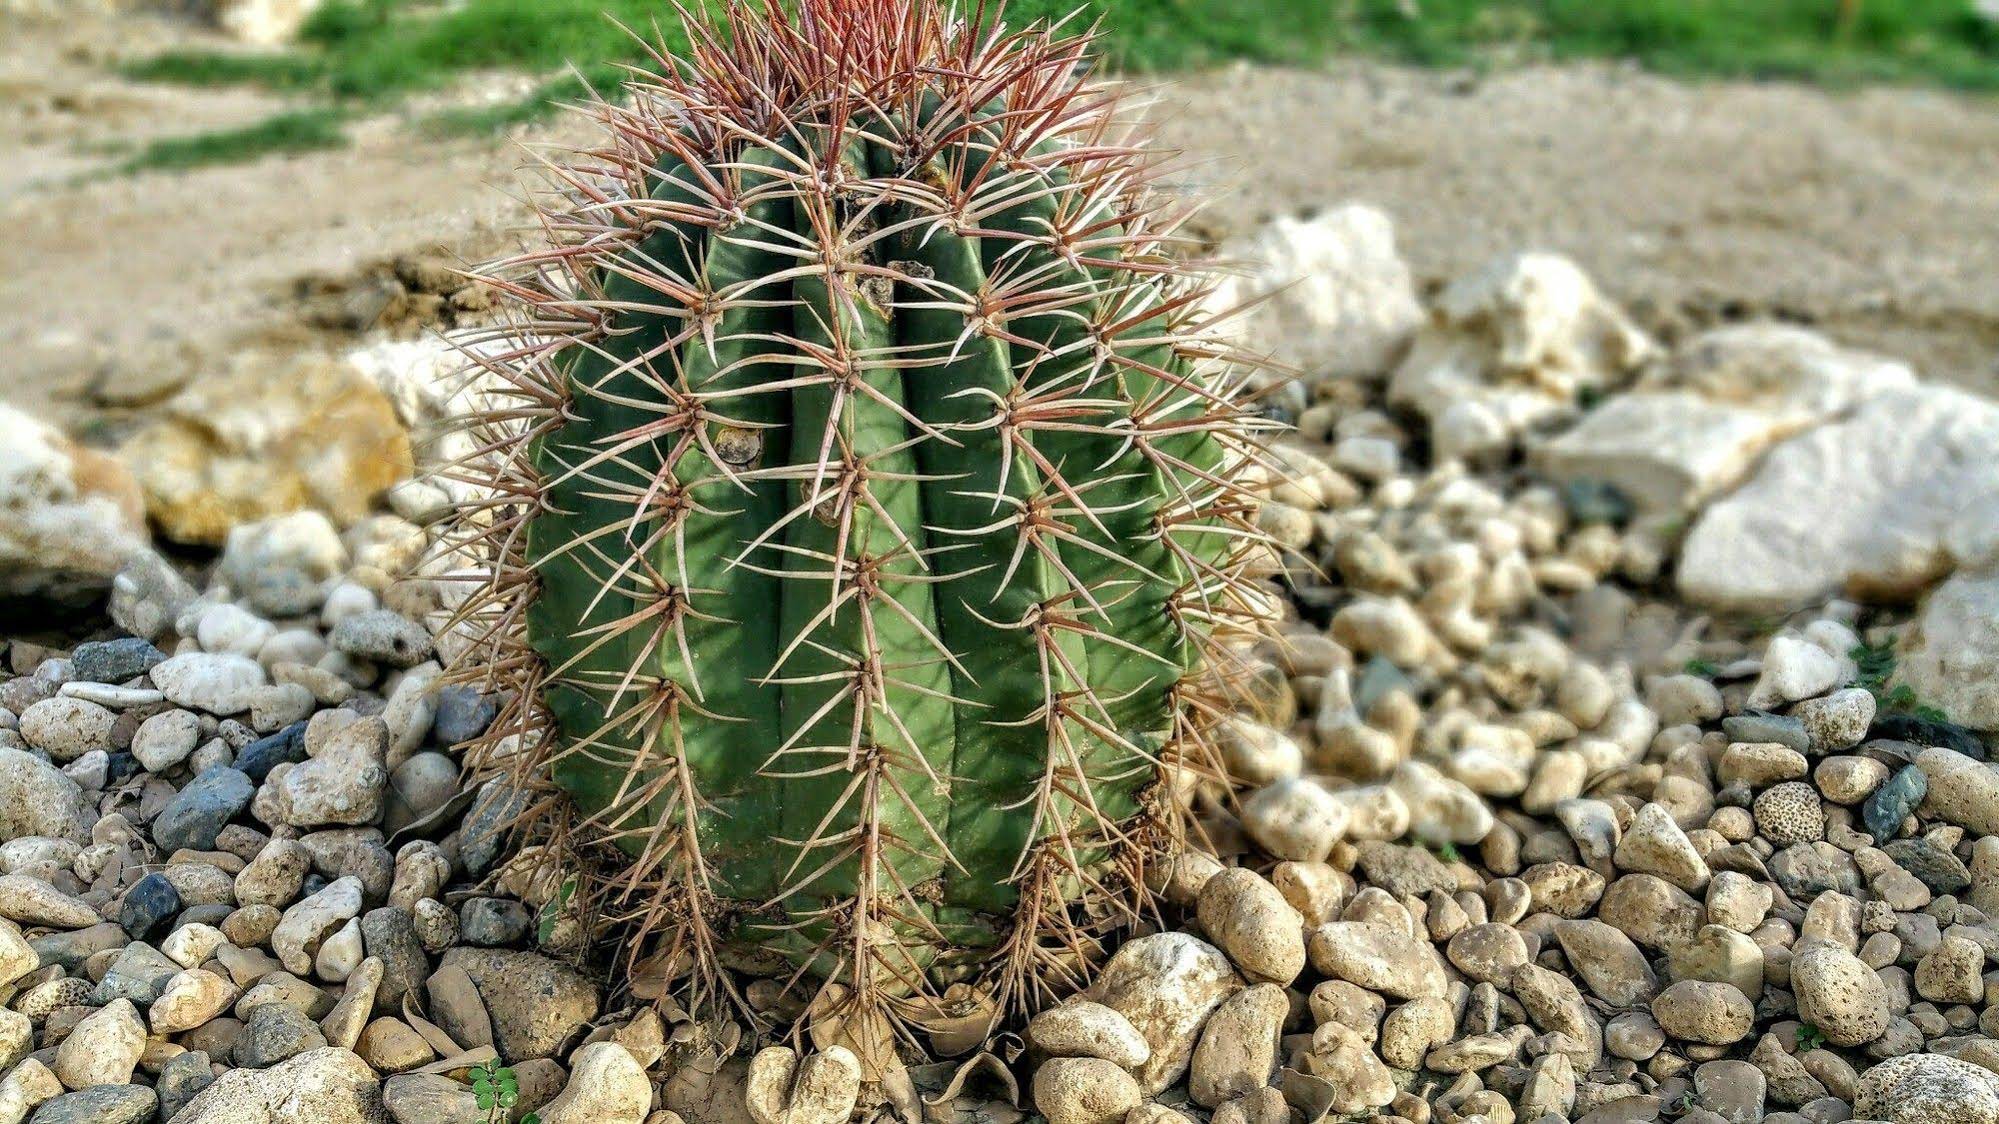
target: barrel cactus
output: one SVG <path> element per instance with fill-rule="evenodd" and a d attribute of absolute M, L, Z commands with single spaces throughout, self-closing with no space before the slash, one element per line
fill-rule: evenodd
<path fill-rule="evenodd" d="M 602 126 L 601 146 L 553 166 L 559 188 L 541 197 L 544 244 L 484 274 L 519 315 L 478 348 L 488 409 L 475 420 L 467 474 L 479 485 L 451 545 L 479 559 L 478 591 L 460 607 L 461 666 L 501 679 L 511 703 L 474 760 L 511 769 L 529 818 L 567 817 L 559 841 L 596 854 L 575 864 L 579 902 L 636 926 L 678 977 L 708 988 L 748 963 L 866 999 L 908 997 L 964 980 L 1016 1004 L 1062 987 L 1113 930 L 1145 910 L 1144 864 L 1172 842 L 1189 775 L 1207 772 L 1245 634 L 1263 621 L 1251 479 L 1263 470 L 1239 366 L 1209 331 L 1201 275 L 1177 260 L 1176 214 L 1150 185 L 1160 159 L 1119 130 L 1115 92 L 1083 83 L 1088 39 L 949 13 L 934 0 L 808 0 L 728 8 L 721 27 L 691 26 L 692 50 L 588 109 Z"/>

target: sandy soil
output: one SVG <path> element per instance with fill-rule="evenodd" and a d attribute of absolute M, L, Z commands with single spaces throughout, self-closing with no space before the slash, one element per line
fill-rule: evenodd
<path fill-rule="evenodd" d="M 1155 91 L 1163 138 L 1203 160 L 1190 183 L 1228 190 L 1204 219 L 1218 235 L 1246 228 L 1272 213 L 1362 198 L 1396 216 L 1405 254 L 1423 278 L 1436 282 L 1504 250 L 1543 246 L 1570 254 L 1663 332 L 1758 312 L 1812 322 L 1841 338 L 1913 359 L 1929 374 L 1999 393 L 1999 103 L 1925 91 L 1826 92 L 1792 85 L 1684 84 L 1607 66 L 1512 71 L 1481 79 L 1353 64 L 1323 74 L 1237 69 L 1164 84 Z M 0 258 L 0 397 L 76 423 L 154 398 L 250 338 L 326 342 L 325 303 L 399 253 L 440 251 L 474 260 L 502 246 L 522 214 L 508 193 L 521 152 L 511 144 L 420 139 L 395 118 L 362 123 L 351 148 L 184 173 L 108 174 L 123 147 L 150 137 L 240 125 L 282 106 L 263 94 L 136 85 L 111 76 L 107 63 L 200 35 L 182 25 L 147 19 L 0 20 Z"/>
<path fill-rule="evenodd" d="M 1680 83 L 1618 66 L 1520 69 L 1484 79 L 1374 67 L 1346 67 L 1331 75 L 1242 71 L 1201 76 L 1167 91 L 1165 137 L 1182 148 L 1249 170 L 1215 215 L 1230 230 L 1287 208 L 1359 198 L 1381 205 L 1396 218 L 1402 250 L 1419 275 L 1435 281 L 1509 250 L 1547 247 L 1570 255 L 1651 325 L 1667 330 L 1760 313 L 1813 323 L 1840 338 L 1914 360 L 1926 374 L 1999 393 L 1999 100 L 1904 88 L 1835 93 L 1788 84 Z"/>
<path fill-rule="evenodd" d="M 211 364 L 218 350 L 272 336 L 310 344 L 320 333 L 302 315 L 397 254 L 435 252 L 471 260 L 493 253 L 524 213 L 510 195 L 523 151 L 509 143 L 420 139 L 399 120 L 361 121 L 346 149 L 193 170 L 125 175 L 109 170 L 144 139 L 236 127 L 286 108 L 278 99 L 237 90 L 204 90 L 126 82 L 108 73 L 109 57 L 138 57 L 200 36 L 182 25 L 155 18 L 124 17 L 55 24 L 0 20 L 0 153 L 0 225 L 0 339 L 12 341 L 0 363 L 0 397 L 74 422 L 109 404 L 142 404 Z"/>

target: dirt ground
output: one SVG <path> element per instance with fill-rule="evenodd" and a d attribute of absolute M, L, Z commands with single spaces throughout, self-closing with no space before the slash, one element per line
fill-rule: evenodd
<path fill-rule="evenodd" d="M 1926 374 L 1999 393 L 1999 102 L 1901 88 L 1837 94 L 1788 84 L 1680 83 L 1610 66 L 1525 69 L 1478 77 L 1344 63 L 1323 74 L 1239 68 L 1156 85 L 1154 112 L 1165 140 L 1201 160 L 1188 183 L 1223 194 L 1204 220 L 1217 235 L 1244 229 L 1273 213 L 1363 199 L 1394 215 L 1405 256 L 1432 283 L 1510 249 L 1547 248 L 1570 254 L 1653 327 L 1667 332 L 1738 315 L 1771 314 L 1813 323 L 1842 339 L 1912 359 Z M 436 251 L 474 260 L 503 247 L 523 213 L 510 194 L 522 153 L 512 142 L 424 139 L 395 117 L 362 122 L 350 148 L 177 173 L 116 174 L 109 169 L 144 139 L 251 123 L 284 104 L 260 93 L 131 84 L 109 68 L 202 33 L 155 17 L 0 18 L 0 382 L 0 398 L 78 424 L 140 407 L 249 340 L 328 341 L 324 305 L 395 254 Z"/>
<path fill-rule="evenodd" d="M 1620 67 L 1533 68 L 1475 80 L 1432 72 L 1345 66 L 1327 74 L 1244 71 L 1201 76 L 1174 87 L 1164 134 L 1178 146 L 1251 170 L 1218 213 L 1230 229 L 1289 208 L 1358 198 L 1384 207 L 1396 220 L 1401 249 L 1420 277 L 1445 279 L 1498 253 L 1537 247 L 1569 254 L 1652 327 L 1666 331 L 1757 313 L 1812 323 L 1839 338 L 1909 359 L 1926 374 L 1999 394 L 1999 100 L 1904 88 L 1835 93 L 1791 84 L 1683 83 Z"/>

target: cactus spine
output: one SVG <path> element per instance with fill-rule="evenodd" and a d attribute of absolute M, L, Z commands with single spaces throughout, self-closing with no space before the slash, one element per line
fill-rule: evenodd
<path fill-rule="evenodd" d="M 560 189 L 541 200 L 547 243 L 489 273 L 522 316 L 479 353 L 491 399 L 468 471 L 483 487 L 450 542 L 482 566 L 478 590 L 458 612 L 467 666 L 501 678 L 514 700 L 481 755 L 524 785 L 568 796 L 535 807 L 571 817 L 567 839 L 617 848 L 587 899 L 646 930 L 702 987 L 726 978 L 717 968 L 760 956 L 863 997 L 907 995 L 976 971 L 1014 1003 L 1065 983 L 1093 937 L 1132 918 L 1144 902 L 1140 865 L 1174 830 L 1173 771 L 1206 769 L 1208 729 L 1221 714 L 1233 636 L 1261 622 L 1250 572 L 1262 549 L 1245 484 L 1258 455 L 1233 364 L 1203 331 L 1200 280 L 1170 257 L 1177 220 L 1148 187 L 1158 159 L 1117 130 L 1115 93 L 1078 84 L 1088 41 L 948 15 L 934 0 L 803 0 L 794 11 L 733 4 L 720 31 L 691 25 L 692 52 L 629 84 L 629 104 L 593 104 L 604 144 L 552 169 Z"/>

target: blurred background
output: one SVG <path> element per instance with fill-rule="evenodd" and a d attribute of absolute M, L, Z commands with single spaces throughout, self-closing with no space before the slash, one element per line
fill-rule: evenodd
<path fill-rule="evenodd" d="M 1100 19 L 1108 66 L 1147 85 L 1165 140 L 1197 156 L 1214 236 L 1245 232 L 1270 217 L 1359 200 L 1385 210 L 1420 284 L 1450 277 L 1500 252 L 1539 247 L 1567 254 L 1659 331 L 1760 312 L 1819 325 L 1841 338 L 1886 347 L 1949 378 L 1984 386 L 1999 376 L 1999 122 L 1988 94 L 1999 87 L 1999 11 L 1987 0 L 1089 0 L 1079 19 Z M 6 401 L 77 423 L 162 397 L 249 337 L 404 334 L 451 322 L 456 310 L 416 276 L 432 258 L 453 264 L 499 249 L 521 213 L 509 201 L 520 147 L 571 135 L 552 108 L 590 85 L 607 91 L 641 51 L 619 23 L 680 42 L 670 5 L 653 0 L 0 0 L 0 206 L 13 233 L 0 248 Z M 1014 22 L 1066 14 L 1072 0 L 1016 0 Z"/>

